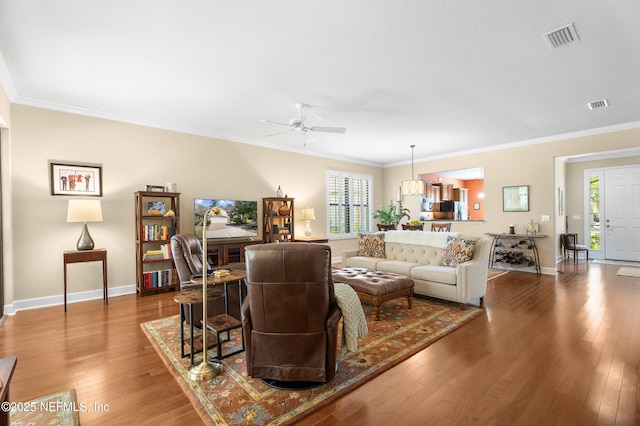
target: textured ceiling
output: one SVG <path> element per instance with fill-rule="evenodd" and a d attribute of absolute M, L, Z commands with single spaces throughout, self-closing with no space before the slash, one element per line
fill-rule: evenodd
<path fill-rule="evenodd" d="M 471 150 L 484 150 L 502 144 L 525 143 L 568 133 L 597 131 L 600 127 L 640 127 L 640 2 L 632 0 L 606 1 L 576 0 L 497 1 L 421 0 L 390 1 L 356 0 L 237 1 L 99 0 L 0 0 L 0 78 L 12 102 L 87 114 L 209 136 L 380 165 L 409 161 L 414 143 L 416 160 Z M 309 104 L 306 125 L 347 127 L 346 134 L 308 132 L 305 146 L 304 133 L 296 132 L 267 136 L 287 129 L 260 119 L 287 122 L 296 115 L 296 102 Z M 580 42 L 551 49 L 542 34 L 574 22 Z M 606 98 L 610 107 L 590 111 L 586 103 Z"/>

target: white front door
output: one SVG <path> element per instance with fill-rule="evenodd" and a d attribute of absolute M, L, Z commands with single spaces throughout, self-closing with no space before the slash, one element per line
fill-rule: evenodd
<path fill-rule="evenodd" d="M 640 261 L 640 166 L 630 166 L 617 168 L 605 169 L 605 185 L 604 224 L 601 220 L 601 226 L 604 225 L 605 255 L 606 259 Z"/>

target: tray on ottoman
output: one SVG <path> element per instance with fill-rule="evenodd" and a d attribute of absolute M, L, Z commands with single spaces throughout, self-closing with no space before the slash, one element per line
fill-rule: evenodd
<path fill-rule="evenodd" d="M 407 296 L 408 308 L 411 309 L 414 286 L 413 280 L 405 276 L 397 274 L 379 271 L 374 271 L 363 268 L 359 268 L 347 267 L 348 268 L 337 269 L 332 272 L 334 282 L 346 283 L 356 291 L 360 300 L 372 303 L 375 309 L 376 320 L 379 321 L 380 317 L 380 305 L 385 302 L 400 297 Z"/>

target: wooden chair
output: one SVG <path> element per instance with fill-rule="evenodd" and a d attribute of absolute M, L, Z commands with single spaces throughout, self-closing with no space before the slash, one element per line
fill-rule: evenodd
<path fill-rule="evenodd" d="M 422 223 L 418 225 L 416 225 L 402 224 L 402 228 L 403 230 L 422 231 L 424 230 L 424 224 Z"/>
<path fill-rule="evenodd" d="M 390 224 L 377 224 L 378 230 L 379 231 L 385 231 L 392 230 L 396 230 L 396 225 Z"/>
<path fill-rule="evenodd" d="M 586 255 L 586 260 L 588 263 L 589 250 L 586 245 L 577 244 L 577 234 L 561 234 L 561 243 L 563 250 L 563 258 L 567 257 L 569 251 L 573 251 L 573 256 L 574 262 L 577 262 L 576 252 L 584 251 Z"/>
<path fill-rule="evenodd" d="M 432 223 L 431 227 L 431 231 L 434 232 L 448 232 L 450 231 L 451 223 L 449 222 L 447 223 Z"/>

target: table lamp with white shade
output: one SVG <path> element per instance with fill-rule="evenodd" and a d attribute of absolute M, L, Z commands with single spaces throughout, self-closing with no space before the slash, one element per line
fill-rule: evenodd
<path fill-rule="evenodd" d="M 69 200 L 67 218 L 67 222 L 83 222 L 83 229 L 77 243 L 77 250 L 92 250 L 94 247 L 94 242 L 89 233 L 87 226 L 87 222 L 102 222 L 102 213 L 100 200 Z"/>
<path fill-rule="evenodd" d="M 314 213 L 314 209 L 309 207 L 306 207 L 302 209 L 302 220 L 304 220 L 306 224 L 304 233 L 306 238 L 310 238 L 312 234 L 311 228 L 310 225 L 310 221 L 315 220 L 316 220 L 315 214 Z"/>

